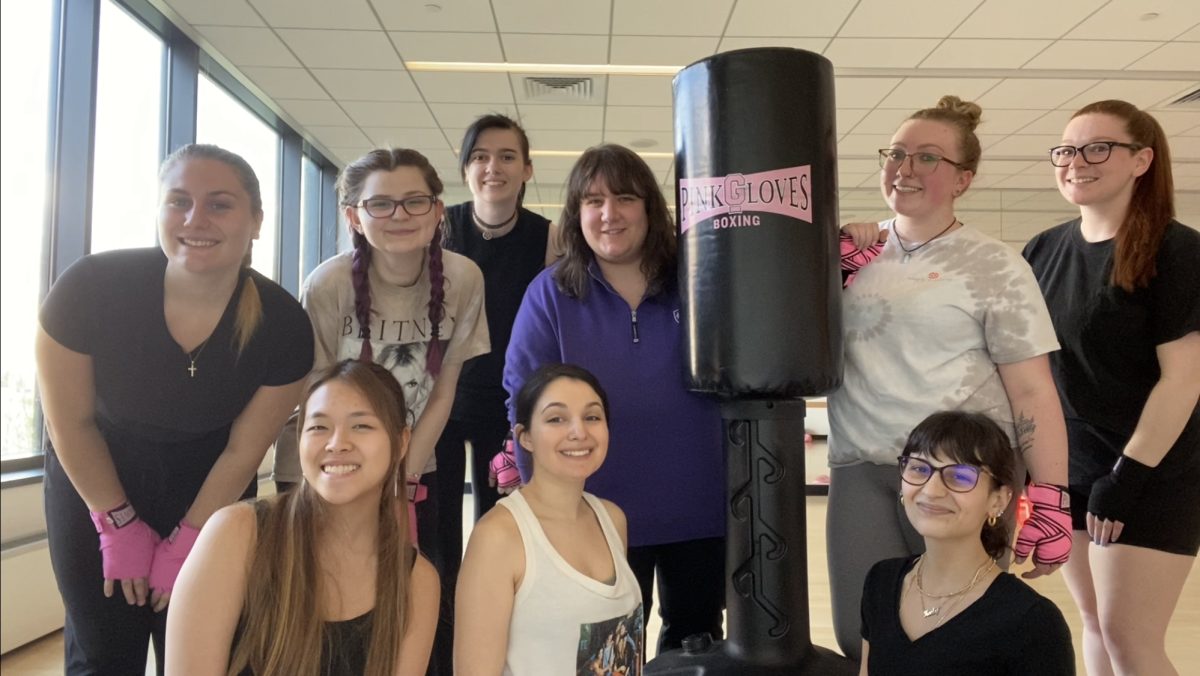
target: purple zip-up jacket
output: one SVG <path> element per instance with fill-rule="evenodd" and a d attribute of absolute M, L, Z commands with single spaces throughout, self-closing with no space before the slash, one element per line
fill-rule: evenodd
<path fill-rule="evenodd" d="M 515 396 L 529 375 L 545 363 L 572 363 L 592 371 L 607 392 L 611 407 L 609 452 L 603 466 L 587 480 L 586 491 L 614 502 L 627 513 L 630 547 L 654 545 L 724 536 L 725 465 L 721 443 L 721 417 L 716 402 L 686 390 L 678 294 L 671 292 L 645 298 L 635 311 L 612 289 L 594 263 L 590 267 L 590 285 L 585 299 L 573 299 L 558 289 L 553 276 L 556 266 L 544 270 L 529 284 L 515 321 L 506 355 L 503 383 L 509 394 L 509 422 L 515 422 Z M 516 453 L 522 477 L 527 480 L 532 468 L 528 453 Z"/>

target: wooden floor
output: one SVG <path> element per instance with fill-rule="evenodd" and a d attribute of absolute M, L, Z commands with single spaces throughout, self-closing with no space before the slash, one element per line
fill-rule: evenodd
<path fill-rule="evenodd" d="M 811 612 L 811 634 L 814 643 L 837 650 L 833 635 L 825 551 L 825 529 L 826 497 L 810 497 L 808 503 L 809 577 Z M 1200 674 L 1200 571 L 1194 565 L 1167 635 L 1167 650 L 1180 674 Z M 0 672 L 5 676 L 49 676 L 62 674 L 62 633 L 55 633 L 32 644 L 4 655 L 0 662 Z M 1085 674 L 1079 643 L 1081 628 L 1078 614 L 1060 575 L 1034 580 L 1034 586 L 1039 592 L 1055 601 L 1064 613 L 1074 636 L 1079 674 Z M 647 645 L 654 645 L 660 625 L 656 616 L 647 625 Z M 468 515 L 471 508 L 467 503 L 463 512 Z"/>

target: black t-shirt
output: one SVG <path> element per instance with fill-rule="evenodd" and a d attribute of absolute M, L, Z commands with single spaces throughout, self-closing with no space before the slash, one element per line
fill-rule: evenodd
<path fill-rule="evenodd" d="M 899 605 L 904 577 L 914 564 L 916 557 L 884 560 L 876 564 L 867 575 L 862 602 L 862 636 L 869 642 L 868 673 L 894 675 L 962 674 L 967 675 L 1075 676 L 1075 660 L 1069 629 L 1058 607 L 1013 575 L 1002 572 L 979 599 L 937 628 L 912 642 L 900 624 Z"/>
<path fill-rule="evenodd" d="M 504 359 L 516 315 L 528 285 L 544 267 L 550 221 L 541 216 L 521 207 L 514 229 L 502 237 L 486 240 L 474 224 L 472 201 L 446 208 L 446 237 L 445 248 L 468 257 L 478 265 L 483 274 L 485 290 L 485 308 L 492 348 L 490 353 L 467 361 L 462 368 L 451 417 L 458 420 L 485 417 L 490 413 L 503 418 L 506 414 L 503 404 L 508 396 L 502 385 Z"/>
<path fill-rule="evenodd" d="M 1115 241 L 1089 242 L 1082 237 L 1079 218 L 1042 232 L 1031 240 L 1022 253 L 1030 263 L 1044 295 L 1062 349 L 1049 356 L 1071 436 L 1072 450 L 1098 454 L 1115 458 L 1134 431 L 1150 392 L 1161 376 L 1155 348 L 1200 329 L 1200 233 L 1176 222 L 1169 224 L 1156 258 L 1156 274 L 1147 286 L 1129 293 L 1109 283 Z M 1171 472 L 1186 468 L 1196 472 L 1200 463 L 1200 408 L 1196 408 L 1178 440 L 1159 466 Z M 1089 486 L 1094 477 L 1079 478 Z"/>
<path fill-rule="evenodd" d="M 194 376 L 188 371 L 192 360 L 170 335 L 164 316 L 164 277 L 167 261 L 159 248 L 116 251 L 87 256 L 73 264 L 55 283 L 41 309 L 40 324 L 51 337 L 70 350 L 92 356 L 95 382 L 97 423 L 111 446 L 116 443 L 161 450 L 227 439 L 229 429 L 260 386 L 283 386 L 304 377 L 312 367 L 314 351 L 311 324 L 297 300 L 276 284 L 253 270 L 245 270 L 221 319 L 203 347 L 193 351 L 196 370 Z M 240 355 L 234 342 L 234 321 L 245 280 L 253 279 L 261 299 L 262 320 L 250 341 Z"/>

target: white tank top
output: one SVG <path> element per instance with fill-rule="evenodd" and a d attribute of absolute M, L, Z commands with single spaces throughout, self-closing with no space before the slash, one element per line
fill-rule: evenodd
<path fill-rule="evenodd" d="M 576 570 L 554 549 L 520 490 L 497 502 L 512 512 L 524 544 L 525 572 L 516 594 L 510 623 L 506 662 L 502 673 L 506 676 L 540 676 L 564 674 L 640 674 L 644 651 L 644 632 L 640 588 L 626 559 L 620 537 L 600 500 L 586 492 L 582 496 L 596 515 L 615 565 L 616 579 L 612 585 L 592 579 Z"/>

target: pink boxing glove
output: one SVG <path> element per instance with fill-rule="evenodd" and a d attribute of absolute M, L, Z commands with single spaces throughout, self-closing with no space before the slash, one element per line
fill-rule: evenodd
<path fill-rule="evenodd" d="M 502 450 L 494 456 L 489 465 L 489 483 L 497 488 L 500 493 L 509 494 L 520 485 L 521 481 L 519 472 L 516 462 L 513 438 L 506 439 Z"/>
<path fill-rule="evenodd" d="M 1028 486 L 1026 493 L 1033 510 L 1018 534 L 1014 552 L 1018 561 L 1024 561 L 1032 552 L 1034 564 L 1053 565 L 1065 563 L 1069 558 L 1072 542 L 1072 521 L 1070 511 L 1070 497 L 1065 487 L 1050 484 L 1033 483 Z"/>
<path fill-rule="evenodd" d="M 106 512 L 89 512 L 99 535 L 99 547 L 102 557 L 103 579 L 108 580 L 130 580 L 149 577 L 155 549 L 160 541 L 158 534 L 137 516 L 132 506 L 126 502 L 114 509 Z"/>
<path fill-rule="evenodd" d="M 167 539 L 161 541 L 155 551 L 149 578 L 149 583 L 152 590 L 160 593 L 170 593 L 183 564 L 201 531 L 181 521 L 176 528 Z"/>
<path fill-rule="evenodd" d="M 841 264 L 844 280 L 843 287 L 849 287 L 858 271 L 881 253 L 884 247 L 883 243 L 876 243 L 861 249 L 857 248 L 851 235 L 844 232 L 839 237 Z"/>

